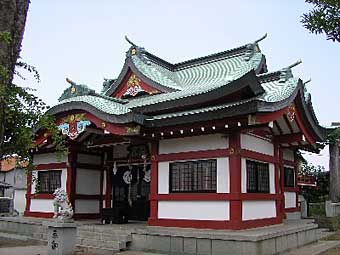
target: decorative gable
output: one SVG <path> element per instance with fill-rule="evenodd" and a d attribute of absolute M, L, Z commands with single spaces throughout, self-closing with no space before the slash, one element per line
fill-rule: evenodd
<path fill-rule="evenodd" d="M 161 93 L 161 91 L 152 87 L 144 82 L 135 74 L 131 72 L 130 71 L 120 86 L 112 96 L 118 98 L 131 98 L 143 95 L 150 95 L 157 94 Z"/>

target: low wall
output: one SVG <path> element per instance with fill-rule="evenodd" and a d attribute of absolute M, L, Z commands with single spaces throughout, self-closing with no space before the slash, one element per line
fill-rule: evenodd
<path fill-rule="evenodd" d="M 283 224 L 267 227 L 238 231 L 216 230 L 189 229 L 158 227 L 150 227 L 143 225 L 107 225 L 85 226 L 81 229 L 88 232 L 95 231 L 96 228 L 101 228 L 105 231 L 113 231 L 118 235 L 122 230 L 127 235 L 131 236 L 128 241 L 127 249 L 169 254 L 188 255 L 226 255 L 245 254 L 249 255 L 272 254 L 278 254 L 316 241 L 319 237 L 318 232 L 317 225 L 305 220 L 299 220 L 297 221 L 287 221 Z M 4 217 L 0 219 L 0 231 L 15 234 L 24 235 L 33 239 L 47 241 L 47 227 L 42 225 L 42 221 L 29 218 L 8 218 Z"/>
<path fill-rule="evenodd" d="M 340 203 L 334 203 L 330 201 L 326 201 L 325 204 L 325 212 L 327 217 L 332 217 L 339 216 L 340 214 Z"/>
<path fill-rule="evenodd" d="M 145 229 L 137 230 L 132 233 L 132 241 L 128 248 L 132 250 L 138 250 L 150 252 L 157 252 L 169 254 L 198 255 L 198 254 L 217 255 L 227 255 L 244 254 L 251 255 L 274 254 L 279 254 L 304 245 L 317 241 L 318 237 L 317 224 L 301 224 L 296 221 L 291 221 L 294 223 L 288 224 L 282 224 L 277 226 L 239 231 L 219 231 L 171 228 L 149 227 Z"/>

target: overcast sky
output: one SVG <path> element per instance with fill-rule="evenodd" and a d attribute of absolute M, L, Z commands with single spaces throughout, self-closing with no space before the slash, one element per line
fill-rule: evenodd
<path fill-rule="evenodd" d="M 269 71 L 281 69 L 302 58 L 303 63 L 293 69 L 294 75 L 304 80 L 311 78 L 312 82 L 308 84 L 308 89 L 311 93 L 314 108 L 320 123 L 328 126 L 333 121 L 340 121 L 340 111 L 337 107 L 340 98 L 339 69 L 340 44 L 327 41 L 324 35 L 311 35 L 300 23 L 301 15 L 311 7 L 302 0 L 275 1 L 271 0 L 220 0 L 170 0 L 166 1 L 158 0 L 99 0 L 95 1 L 85 0 L 34 0 L 30 5 L 21 55 L 24 61 L 37 67 L 41 76 L 41 83 L 36 84 L 30 79 L 24 82 L 16 80 L 20 84 L 32 86 L 37 89 L 37 95 L 50 105 L 54 105 L 64 89 L 69 87 L 64 78 L 69 77 L 77 83 L 88 85 L 97 91 L 101 90 L 103 78 L 116 78 L 121 70 L 129 45 L 124 38 L 125 34 L 138 45 L 144 47 L 150 52 L 170 62 L 174 63 L 240 46 L 255 41 L 267 32 L 269 37 L 260 43 L 260 48 L 266 56 Z M 324 150 L 320 156 L 308 156 L 308 160 L 315 164 L 321 164 L 328 168 L 328 151 Z"/>

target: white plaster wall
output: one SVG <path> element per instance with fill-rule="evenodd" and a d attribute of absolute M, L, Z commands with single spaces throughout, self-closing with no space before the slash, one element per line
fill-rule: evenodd
<path fill-rule="evenodd" d="M 103 173 L 103 189 L 102 194 L 105 195 L 106 193 L 106 176 L 107 172 L 106 169 Z"/>
<path fill-rule="evenodd" d="M 53 200 L 51 199 L 31 199 L 30 211 L 33 212 L 53 212 L 54 210 L 53 204 Z"/>
<path fill-rule="evenodd" d="M 169 194 L 169 162 L 159 162 L 158 165 L 158 194 Z"/>
<path fill-rule="evenodd" d="M 276 205 L 275 201 L 270 201 L 263 200 L 259 201 L 242 201 L 242 220 L 251 220 L 258 219 L 271 218 L 276 217 Z"/>
<path fill-rule="evenodd" d="M 269 155 L 274 155 L 274 147 L 272 143 L 266 140 L 259 138 L 258 137 L 246 134 L 241 134 L 241 148 Z"/>
<path fill-rule="evenodd" d="M 47 153 L 43 154 L 35 154 L 33 157 L 33 164 L 36 165 L 42 164 L 55 163 L 66 162 L 66 156 L 62 154 L 61 154 L 59 158 L 58 158 L 56 153 Z"/>
<path fill-rule="evenodd" d="M 77 162 L 82 163 L 90 164 L 101 165 L 101 156 L 96 155 L 84 154 L 79 153 L 77 156 Z"/>
<path fill-rule="evenodd" d="M 77 168 L 76 181 L 76 192 L 77 194 L 96 195 L 100 194 L 100 171 L 96 170 L 88 169 Z"/>
<path fill-rule="evenodd" d="M 296 208 L 296 193 L 294 192 L 284 192 L 285 204 L 285 208 Z"/>
<path fill-rule="evenodd" d="M 25 210 L 26 200 L 25 196 L 26 194 L 26 190 L 15 190 L 14 199 L 14 209 L 17 210 L 21 215 Z"/>
<path fill-rule="evenodd" d="M 229 162 L 229 158 L 225 157 L 227 158 L 216 158 L 217 162 L 217 193 L 229 193 L 230 191 L 230 183 Z M 171 162 L 159 162 L 158 165 L 158 194 L 169 194 L 169 166 Z M 189 160 L 184 160 L 187 161 L 191 161 Z M 203 160 L 205 159 L 201 159 L 199 160 Z M 180 161 L 175 161 L 178 162 Z"/>
<path fill-rule="evenodd" d="M 62 170 L 61 179 L 61 188 L 65 190 L 66 191 L 67 174 L 67 169 L 54 169 L 57 170 Z M 32 180 L 34 179 L 33 177 L 37 178 L 38 176 L 38 172 L 41 171 L 50 171 L 48 170 L 40 170 L 38 171 L 32 171 Z M 31 194 L 35 194 L 35 182 L 32 181 L 31 192 Z M 54 170 L 49 170 L 52 171 Z"/>
<path fill-rule="evenodd" d="M 247 158 L 242 158 L 241 161 L 241 193 L 247 193 L 247 179 L 246 162 Z M 269 164 L 269 186 L 270 194 L 275 194 L 276 189 L 275 188 L 275 168 L 274 164 L 270 163 Z M 257 160 L 250 159 L 249 160 L 255 161 Z M 261 163 L 265 163 L 267 162 L 263 162 Z"/>
<path fill-rule="evenodd" d="M 270 188 L 270 192 L 271 194 L 275 194 L 276 189 L 275 188 L 275 168 L 274 164 L 269 164 L 269 176 L 270 182 L 269 184 Z"/>
<path fill-rule="evenodd" d="M 283 159 L 285 160 L 294 161 L 294 151 L 293 151 L 289 149 L 284 149 L 282 155 L 283 153 Z"/>
<path fill-rule="evenodd" d="M 229 158 L 217 158 L 217 193 L 229 193 L 230 191 L 230 179 L 229 162 Z"/>
<path fill-rule="evenodd" d="M 241 193 L 247 193 L 247 177 L 246 164 L 246 160 L 248 159 L 242 158 L 241 161 Z"/>
<path fill-rule="evenodd" d="M 229 211 L 229 201 L 158 201 L 158 218 L 163 219 L 175 219 L 208 220 L 229 220 L 230 216 Z"/>
<path fill-rule="evenodd" d="M 228 148 L 229 147 L 228 138 L 221 134 L 213 134 L 211 135 L 206 135 L 190 137 L 180 138 L 161 140 L 159 143 L 159 154 L 163 154 L 194 151 L 208 150 Z"/>
<path fill-rule="evenodd" d="M 99 213 L 99 201 L 97 200 L 84 200 L 78 199 L 76 200 L 75 201 L 75 213 Z"/>

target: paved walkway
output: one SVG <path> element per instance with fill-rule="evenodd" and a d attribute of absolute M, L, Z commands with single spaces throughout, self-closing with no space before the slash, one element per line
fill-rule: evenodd
<path fill-rule="evenodd" d="M 47 255 L 47 247 L 45 246 L 24 246 L 20 247 L 12 247 L 0 248 L 0 254 L 3 255 Z"/>
<path fill-rule="evenodd" d="M 302 247 L 298 249 L 296 249 L 284 254 L 285 255 L 319 255 L 324 253 L 329 250 L 340 246 L 340 241 L 322 241 L 322 240 L 315 243 L 308 245 Z"/>

